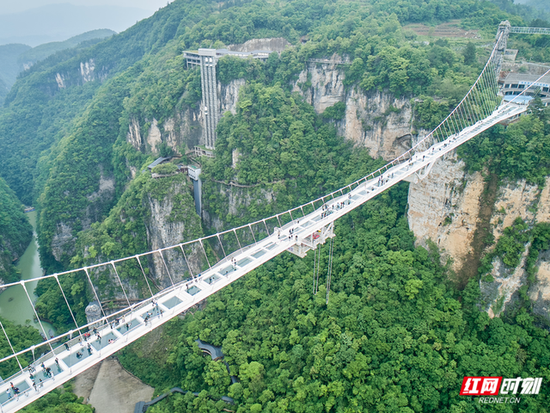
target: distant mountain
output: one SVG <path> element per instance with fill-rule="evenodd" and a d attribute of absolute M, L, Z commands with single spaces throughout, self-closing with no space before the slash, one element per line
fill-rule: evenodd
<path fill-rule="evenodd" d="M 0 44 L 21 43 L 36 46 L 40 44 L 57 41 L 61 41 L 81 33 L 101 28 L 108 28 L 120 33 L 137 22 L 149 16 L 151 12 L 140 8 L 111 6 L 78 6 L 70 4 L 53 4 L 32 9 L 22 12 L 0 15 Z"/>
<path fill-rule="evenodd" d="M 525 4 L 533 8 L 534 8 L 545 11 L 545 12 L 550 13 L 550 2 L 547 0 L 527 0 L 522 2 L 518 2 L 518 3 Z"/>
<path fill-rule="evenodd" d="M 6 96 L 9 91 L 9 89 L 5 83 L 0 78 L 0 107 Z"/>
<path fill-rule="evenodd" d="M 95 39 L 104 39 L 117 33 L 109 29 L 97 29 L 72 37 L 67 40 L 60 42 L 53 42 L 42 44 L 26 51 L 19 55 L 18 59 L 18 63 L 24 67 L 29 66 L 59 51 L 74 47 L 81 43 Z"/>
<path fill-rule="evenodd" d="M 33 48 L 24 44 L 9 44 L 0 46 L 0 107 L 5 97 L 16 80 L 18 74 L 22 71 L 30 67 L 40 60 L 43 60 L 49 56 L 63 50 L 75 47 L 80 44 L 87 44 L 88 42 L 101 40 L 117 33 L 108 29 L 94 30 L 72 37 L 65 41 L 46 43 Z"/>
<path fill-rule="evenodd" d="M 2 87 L 9 89 L 14 83 L 18 73 L 21 71 L 18 61 L 19 56 L 25 52 L 31 50 L 30 46 L 23 44 L 9 44 L 0 46 L 0 101 L 2 98 Z"/>

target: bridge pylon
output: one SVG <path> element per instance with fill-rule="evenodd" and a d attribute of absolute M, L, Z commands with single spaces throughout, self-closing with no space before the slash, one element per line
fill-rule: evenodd
<path fill-rule="evenodd" d="M 497 54 L 496 63 L 496 76 L 498 77 L 500 73 L 502 65 L 503 57 L 505 53 L 507 47 L 507 43 L 511 30 L 511 26 L 510 22 L 506 20 L 500 23 L 498 29 L 496 36 L 496 50 Z"/>

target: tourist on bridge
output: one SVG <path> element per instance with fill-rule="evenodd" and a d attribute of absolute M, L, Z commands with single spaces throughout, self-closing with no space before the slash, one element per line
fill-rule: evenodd
<path fill-rule="evenodd" d="M 8 399 L 11 399 L 12 395 L 11 397 L 11 393 L 9 387 L 6 391 L 6 392 Z"/>

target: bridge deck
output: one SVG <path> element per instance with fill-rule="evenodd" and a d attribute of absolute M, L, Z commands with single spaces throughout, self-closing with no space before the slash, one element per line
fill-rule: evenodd
<path fill-rule="evenodd" d="M 330 210 L 328 215 L 320 208 L 284 226 L 280 235 L 276 232 L 264 239 L 232 254 L 235 264 L 226 258 L 192 280 L 182 282 L 159 293 L 152 298 L 134 306 L 123 316 L 118 325 L 106 324 L 97 329 L 101 338 L 92 336 L 85 342 L 79 342 L 77 338 L 71 340 L 68 351 L 63 344 L 33 363 L 35 384 L 41 379 L 42 383 L 35 389 L 28 371 L 21 372 L 5 380 L 0 387 L 0 412 L 5 413 L 15 412 L 70 379 L 166 322 L 174 316 L 188 309 L 279 254 L 297 245 L 310 236 L 397 183 L 410 177 L 475 136 L 498 123 L 526 111 L 526 106 L 509 104 L 496 110 L 488 117 L 422 152 L 417 152 L 412 158 L 396 164 L 385 172 L 383 176 L 364 181 L 349 193 L 334 198 L 325 204 Z M 19 394 L 8 399 L 6 390 L 10 389 L 10 381 L 20 390 Z M 52 369 L 52 377 L 46 377 L 43 367 Z M 290 228 L 293 232 L 292 238 L 286 234 Z"/>

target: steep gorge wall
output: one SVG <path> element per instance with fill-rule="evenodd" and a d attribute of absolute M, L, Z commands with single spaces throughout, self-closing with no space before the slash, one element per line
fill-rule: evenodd
<path fill-rule="evenodd" d="M 161 199 L 146 195 L 147 210 L 151 213 L 145 223 L 148 249 L 154 250 L 178 244 L 185 240 L 194 239 L 202 233 L 200 219 L 195 213 L 193 201 L 189 193 L 188 181 L 173 183 L 166 196 Z M 186 271 L 190 269 L 192 274 L 201 273 L 201 266 L 204 259 L 203 252 L 199 250 L 198 245 L 188 250 L 186 258 L 178 249 L 165 252 L 162 258 L 158 253 L 149 258 L 149 265 L 153 270 L 157 283 L 163 288 L 170 286 L 172 282 L 176 283 L 185 278 Z M 158 178 L 160 180 L 171 178 Z"/>
<path fill-rule="evenodd" d="M 372 157 L 381 157 L 387 160 L 393 159 L 403 153 L 411 146 L 412 132 L 413 108 L 409 99 L 397 98 L 391 94 L 381 91 L 364 92 L 357 86 L 346 87 L 343 82 L 345 77 L 343 66 L 333 63 L 327 63 L 309 62 L 305 70 L 301 72 L 293 90 L 301 94 L 308 103 L 312 104 L 317 113 L 321 114 L 329 107 L 339 102 L 346 104 L 345 118 L 335 121 L 338 134 L 351 141 L 356 145 L 368 148 Z"/>
<path fill-rule="evenodd" d="M 417 244 L 426 246 L 429 239 L 440 248 L 444 261 L 449 257 L 452 261 L 452 269 L 457 273 L 461 271 L 464 265 L 471 265 L 467 258 L 473 253 L 474 233 L 479 229 L 482 220 L 481 209 L 487 184 L 480 173 L 468 174 L 464 172 L 464 163 L 457 159 L 456 155 L 452 155 L 438 161 L 428 176 L 421 181 L 410 185 L 408 217 L 410 227 L 417 238 Z M 550 222 L 550 176 L 543 187 L 528 184 L 524 181 L 502 183 L 494 195 L 495 201 L 488 222 L 494 241 L 485 251 L 475 251 L 482 255 L 491 252 L 506 228 L 511 226 L 516 218 L 520 218 L 528 223 L 530 229 L 537 223 Z M 513 304 L 520 288 L 527 283 L 525 264 L 530 245 L 527 243 L 519 265 L 514 269 L 506 268 L 499 256 L 492 261 L 491 279 L 484 278 L 481 282 L 483 301 L 482 307 L 493 317 L 502 313 L 508 306 Z M 550 306 L 550 254 L 542 251 L 536 264 L 538 268 L 535 282 L 530 286 L 528 294 L 534 302 L 534 309 L 536 313 L 549 319 L 548 310 Z"/>

